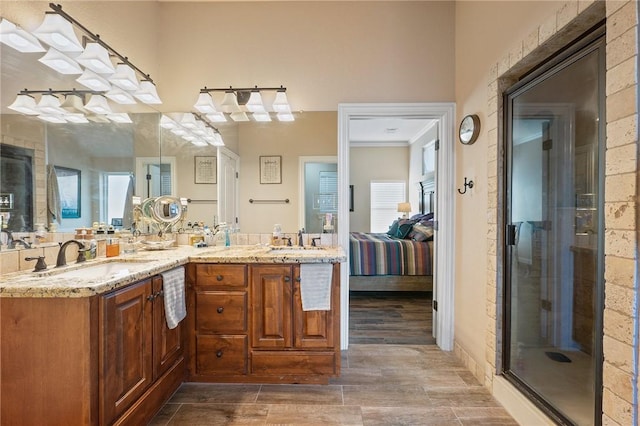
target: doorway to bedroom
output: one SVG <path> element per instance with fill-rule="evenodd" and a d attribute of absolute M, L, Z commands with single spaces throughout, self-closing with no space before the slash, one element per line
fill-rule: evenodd
<path fill-rule="evenodd" d="M 345 247 L 349 246 L 348 289 L 343 285 L 343 302 L 347 298 L 349 344 L 389 344 L 428 345 L 436 343 L 437 318 L 434 314 L 433 296 L 437 291 L 434 281 L 437 258 L 434 247 L 434 214 L 437 210 L 438 176 L 437 159 L 443 151 L 435 151 L 443 139 L 448 143 L 452 137 L 441 134 L 452 114 L 452 107 L 449 115 L 441 111 L 435 112 L 431 104 L 390 105 L 363 106 L 367 111 L 351 115 L 345 125 L 346 129 L 348 168 L 348 229 Z M 345 146 L 340 143 L 339 156 L 343 155 Z M 347 335 L 343 323 L 343 336 Z M 343 349 L 348 345 L 343 340 Z"/>

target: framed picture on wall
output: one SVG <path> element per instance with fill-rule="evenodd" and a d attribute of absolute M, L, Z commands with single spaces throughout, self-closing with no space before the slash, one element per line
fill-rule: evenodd
<path fill-rule="evenodd" d="M 216 184 L 217 180 L 217 160 L 216 156 L 195 156 L 194 159 L 195 166 L 194 175 L 194 180 L 195 184 Z"/>
<path fill-rule="evenodd" d="M 55 166 L 55 172 L 58 184 L 61 210 L 61 218 L 81 218 L 81 171 L 76 169 L 68 168 L 59 166 Z"/>
<path fill-rule="evenodd" d="M 281 156 L 259 156 L 260 166 L 260 184 L 282 184 L 282 179 L 281 164 L 282 158 Z"/>

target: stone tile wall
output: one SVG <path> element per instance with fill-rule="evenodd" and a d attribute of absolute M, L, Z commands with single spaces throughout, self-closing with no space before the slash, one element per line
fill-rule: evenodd
<path fill-rule="evenodd" d="M 587 1 L 567 2 L 523 40 L 517 42 L 511 50 L 497 62 L 491 70 L 488 85 L 488 199 L 488 247 L 495 247 L 502 238 L 499 213 L 504 208 L 501 191 L 503 171 L 502 92 L 514 82 L 514 78 L 540 62 L 606 16 L 607 21 L 606 50 L 606 113 L 605 232 L 605 283 L 603 398 L 603 425 L 633 425 L 637 401 L 633 388 L 638 386 L 637 367 L 634 356 L 637 350 L 634 334 L 638 333 L 637 308 L 638 287 L 636 274 L 638 235 L 637 217 L 638 145 L 638 3 L 634 1 Z M 501 250 L 493 249 L 488 253 L 486 299 L 488 321 L 484 384 L 491 389 L 494 375 L 500 373 L 500 365 L 502 294 Z M 477 375 L 477 364 L 461 346 L 457 345 L 455 351 L 469 369 Z"/>

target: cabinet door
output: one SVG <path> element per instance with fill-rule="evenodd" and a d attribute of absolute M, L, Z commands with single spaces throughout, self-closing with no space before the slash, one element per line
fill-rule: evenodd
<path fill-rule="evenodd" d="M 305 348 L 332 348 L 334 345 L 334 308 L 337 302 L 336 297 L 336 273 L 335 269 L 332 283 L 332 297 L 331 304 L 332 309 L 328 311 L 303 311 L 300 287 L 300 268 L 297 264 L 293 269 L 294 282 L 293 293 L 294 343 L 294 347 L 302 349 Z"/>
<path fill-rule="evenodd" d="M 175 329 L 169 329 L 166 321 L 163 291 L 163 281 L 162 276 L 155 276 L 152 281 L 154 298 L 153 303 L 153 360 L 154 380 L 159 377 L 179 359 L 183 352 L 182 333 L 183 321 Z"/>
<path fill-rule="evenodd" d="M 291 279 L 292 273 L 291 266 L 275 265 L 251 265 L 251 291 L 250 296 L 252 313 L 251 317 L 252 325 L 251 335 L 253 348 L 288 348 L 292 346 L 292 292 Z"/>
<path fill-rule="evenodd" d="M 110 424 L 141 396 L 152 382 L 152 334 L 153 330 L 151 292 L 151 280 L 145 280 L 103 297 L 101 309 L 101 322 L 103 329 L 101 359 L 102 408 L 103 424 Z"/>

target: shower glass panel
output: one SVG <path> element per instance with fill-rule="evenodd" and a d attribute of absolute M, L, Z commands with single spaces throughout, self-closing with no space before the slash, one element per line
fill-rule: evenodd
<path fill-rule="evenodd" d="M 516 87 L 505 98 L 508 116 L 507 132 L 507 247 L 506 296 L 505 375 L 554 416 L 564 422 L 582 425 L 592 425 L 599 421 L 600 396 L 596 391 L 599 387 L 602 320 L 602 228 L 603 182 L 602 163 L 603 83 L 603 46 L 601 41 L 593 43 L 563 60 L 527 83 Z"/>

